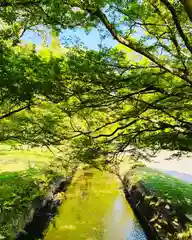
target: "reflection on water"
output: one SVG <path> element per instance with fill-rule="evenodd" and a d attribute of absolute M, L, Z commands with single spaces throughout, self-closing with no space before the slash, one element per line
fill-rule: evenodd
<path fill-rule="evenodd" d="M 119 183 L 113 176 L 107 173 L 103 173 L 96 170 L 87 170 L 85 171 L 79 171 L 76 175 L 66 195 L 66 199 L 63 203 L 59 210 L 59 214 L 50 225 L 45 237 L 46 240 L 64 240 L 62 239 L 71 240 L 145 240 L 147 239 L 142 229 L 136 220 L 132 210 L 125 199 L 123 193 L 118 189 Z"/>

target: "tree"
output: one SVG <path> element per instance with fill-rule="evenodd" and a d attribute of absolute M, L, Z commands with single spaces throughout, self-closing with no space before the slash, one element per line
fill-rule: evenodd
<path fill-rule="evenodd" d="M 163 148 L 185 150 L 191 150 L 191 107 L 191 88 L 192 84 L 191 69 L 192 38 L 190 33 L 191 29 L 191 6 L 189 1 L 164 0 L 156 1 L 152 0 L 96 1 L 19 1 L 13 0 L 0 3 L 1 12 L 0 16 L 4 21 L 9 23 L 14 21 L 23 23 L 28 15 L 27 25 L 43 24 L 56 30 L 79 26 L 86 29 L 95 28 L 103 28 L 120 44 L 114 49 L 102 49 L 98 52 L 74 49 L 67 54 L 67 59 L 60 60 L 57 77 L 61 79 L 49 91 L 48 97 L 49 101 L 55 104 L 73 120 L 72 128 L 76 134 L 75 143 L 85 149 L 86 155 L 92 148 L 92 155 L 98 158 L 98 153 L 119 152 L 124 151 L 128 145 L 135 145 L 141 147 Z M 7 13 L 12 17 L 7 18 Z M 70 132 L 69 137 L 74 137 Z"/>
<path fill-rule="evenodd" d="M 0 75 L 1 79 L 0 86 L 0 127 L 1 131 L 0 136 L 0 141 L 14 140 L 23 143 L 29 143 L 38 145 L 42 143 L 46 145 L 52 144 L 50 139 L 53 139 L 53 133 L 50 138 L 50 124 L 56 122 L 58 127 L 58 123 L 54 110 L 54 106 L 50 106 L 48 99 L 49 91 L 54 89 L 57 90 L 57 82 L 61 81 L 57 77 L 59 70 L 59 59 L 62 53 L 58 48 L 58 51 L 54 50 L 54 54 L 52 48 L 42 47 L 37 51 L 36 46 L 32 44 L 27 44 L 19 43 L 19 38 L 17 44 L 15 41 L 18 29 L 14 29 L 14 24 L 7 25 L 2 21 L 2 28 L 0 32 L 1 37 L 0 44 L 1 57 L 0 60 Z M 6 32 L 8 31 L 11 34 L 7 37 Z M 49 108 L 51 109 L 52 119 L 50 116 Z M 47 108 L 46 113 L 44 109 L 46 104 Z M 52 128 L 52 133 L 54 130 L 54 125 Z M 55 139 L 57 134 L 54 132 Z M 60 116 L 58 110 L 57 116 Z M 54 38 L 53 42 L 57 40 Z"/>

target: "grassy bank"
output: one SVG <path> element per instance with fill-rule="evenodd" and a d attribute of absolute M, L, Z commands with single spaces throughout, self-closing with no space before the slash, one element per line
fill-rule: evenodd
<path fill-rule="evenodd" d="M 192 184 L 189 184 L 174 177 L 172 177 L 159 171 L 144 167 L 138 167 L 128 172 L 128 175 L 131 185 L 135 185 L 136 183 L 140 182 L 153 194 L 159 197 L 169 201 L 172 205 L 178 209 L 180 208 L 183 211 L 187 213 L 192 214 Z"/>
<path fill-rule="evenodd" d="M 22 230 L 26 220 L 28 219 L 30 210 L 32 206 L 33 201 L 39 197 L 44 196 L 45 193 L 48 187 L 48 184 L 52 177 L 42 170 L 32 169 L 28 170 L 19 172 L 20 171 L 14 172 L 5 172 L 0 175 L 0 205 L 1 209 L 0 220 L 0 231 L 1 235 L 7 239 L 13 239 L 17 231 Z"/>
<path fill-rule="evenodd" d="M 151 231 L 161 239 L 171 239 L 169 240 L 178 239 L 187 240 L 191 239 L 192 233 L 192 224 L 190 219 L 192 215 L 192 185 L 182 181 L 176 178 L 163 173 L 160 171 L 148 168 L 143 166 L 141 167 L 137 167 L 129 170 L 124 179 L 124 185 L 128 192 L 128 196 L 133 206 L 139 215 L 141 219 Z"/>
<path fill-rule="evenodd" d="M 61 174 L 54 171 L 49 171 L 50 169 L 49 165 L 53 159 L 53 154 L 46 149 L 41 150 L 40 148 L 35 148 L 28 150 L 26 148 L 18 149 L 14 149 L 8 145 L 0 145 L 0 239 L 14 239 L 16 232 L 23 229 L 24 225 L 29 218 L 29 214 L 31 210 L 34 205 L 34 200 L 44 196 L 48 189 L 49 185 L 53 178 Z"/>

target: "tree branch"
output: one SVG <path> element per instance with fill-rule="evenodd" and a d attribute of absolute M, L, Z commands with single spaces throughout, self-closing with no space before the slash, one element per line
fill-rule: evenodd
<path fill-rule="evenodd" d="M 41 3 L 41 1 L 33 1 L 19 2 L 14 2 L 16 3 L 12 2 L 4 1 L 0 3 L 0 7 L 10 7 L 11 6 L 12 7 L 16 5 L 24 6 L 37 5 Z"/>
<path fill-rule="evenodd" d="M 21 111 L 30 107 L 30 104 L 27 105 L 23 107 L 12 111 L 8 113 L 1 116 L 0 115 L 0 120 L 1 120 L 10 116 Z"/>
<path fill-rule="evenodd" d="M 102 9 L 97 8 L 95 11 L 88 9 L 86 9 L 89 13 L 98 17 L 108 30 L 115 39 L 120 43 L 129 48 L 130 48 L 136 52 L 137 52 L 146 57 L 150 60 L 156 64 L 161 68 L 178 77 L 186 81 L 191 85 L 192 85 L 192 83 L 190 79 L 187 75 L 182 73 L 177 69 L 173 68 L 164 62 L 163 62 L 159 59 L 144 48 L 139 45 L 139 44 L 132 41 L 130 39 L 128 40 L 118 34 L 115 28 L 109 21 L 107 17 L 101 10 Z"/>
<path fill-rule="evenodd" d="M 183 40 L 188 50 L 192 53 L 192 46 L 190 44 L 189 40 L 186 35 L 185 35 L 183 31 L 177 15 L 175 10 L 171 3 L 167 0 L 161 0 L 161 1 L 167 8 L 170 12 L 172 16 L 172 18 L 174 22 L 179 34 Z"/>
<path fill-rule="evenodd" d="M 123 126 L 116 128 L 112 133 L 108 134 L 101 134 L 97 136 L 93 137 L 93 138 L 97 139 L 95 138 L 104 137 L 108 137 L 112 136 L 118 131 L 126 128 L 132 125 L 138 121 L 139 120 L 134 119 L 136 120 L 134 120 Z"/>
<path fill-rule="evenodd" d="M 172 115 L 161 106 L 154 105 L 160 100 L 158 100 L 155 102 L 150 103 L 141 99 L 137 99 L 133 97 L 128 97 L 131 99 L 139 102 L 144 103 L 149 106 L 149 108 L 158 110 L 159 111 L 160 111 L 176 121 L 178 121 L 184 125 L 181 127 L 185 127 L 187 129 L 191 129 L 192 127 L 192 123 L 181 119 Z"/>
<path fill-rule="evenodd" d="M 176 35 L 176 32 L 175 34 L 173 30 L 169 25 L 169 23 L 162 14 L 159 8 L 153 3 L 151 3 L 153 7 L 158 14 L 165 23 L 165 26 L 167 26 L 167 30 L 168 29 L 171 36 L 170 39 L 173 43 L 177 51 L 179 58 L 179 60 L 180 58 L 184 67 L 185 72 L 189 71 L 188 70 L 186 66 L 185 61 L 182 54 L 181 53 L 181 48 L 178 42 Z"/>
<path fill-rule="evenodd" d="M 188 16 L 191 22 L 192 22 L 192 4 L 191 0 L 180 0 L 180 1 L 183 5 Z"/>

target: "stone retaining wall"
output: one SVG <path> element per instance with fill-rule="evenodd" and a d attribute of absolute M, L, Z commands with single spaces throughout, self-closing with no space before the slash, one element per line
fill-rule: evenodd
<path fill-rule="evenodd" d="M 66 191 L 69 184 L 71 183 L 72 177 L 70 177 L 66 179 L 62 178 L 58 179 L 50 186 L 50 190 L 49 191 L 45 197 L 41 199 L 36 199 L 36 200 L 33 204 L 34 206 L 29 213 L 29 217 L 23 230 L 17 234 L 16 239 L 17 240 L 30 240 L 41 239 L 51 220 L 57 213 L 57 209 L 60 204 L 61 206 L 62 199 L 60 196 L 61 193 Z"/>
<path fill-rule="evenodd" d="M 190 233 L 187 234 L 189 224 L 192 224 L 192 222 L 180 209 L 176 209 L 172 206 L 170 202 L 152 195 L 150 191 L 145 188 L 141 182 L 133 186 L 132 187 L 127 176 L 125 176 L 123 182 L 125 195 L 128 201 L 132 207 L 141 224 L 146 232 L 149 240 L 161 240 L 192 239 Z"/>

